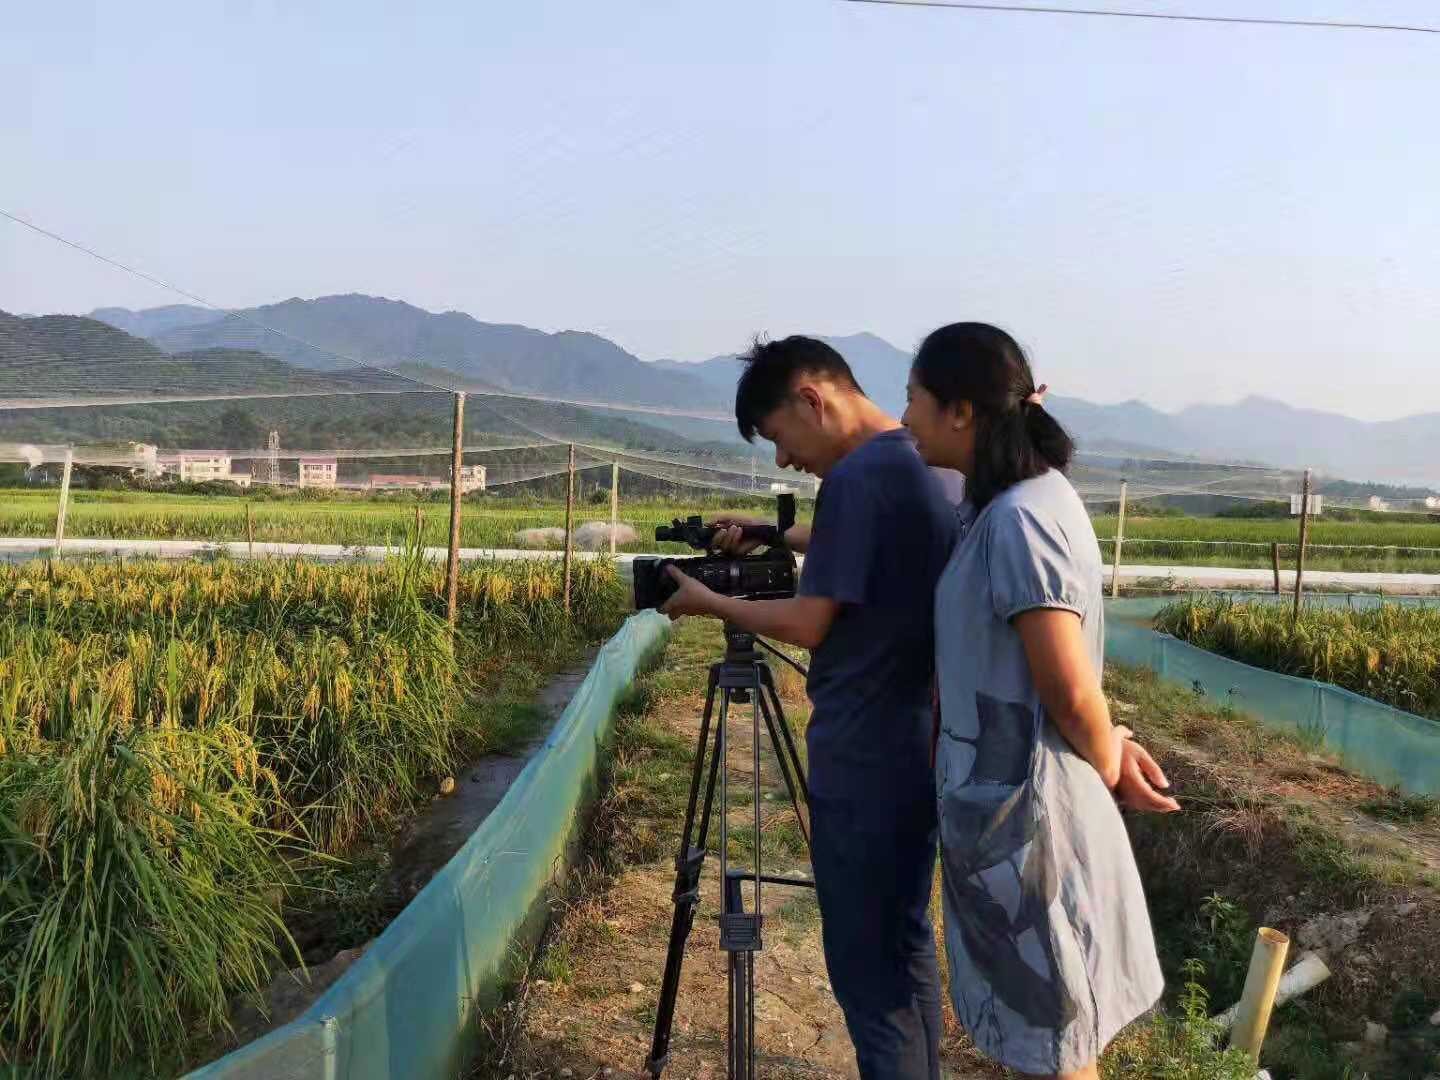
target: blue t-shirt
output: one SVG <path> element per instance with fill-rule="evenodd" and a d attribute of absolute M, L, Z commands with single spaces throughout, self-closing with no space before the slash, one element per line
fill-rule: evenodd
<path fill-rule="evenodd" d="M 933 612 L 935 586 L 958 536 L 958 508 L 964 484 L 957 472 L 927 468 L 904 428 L 880 433 L 845 456 L 828 473 L 818 494 L 811 538 L 797 594 L 830 598 L 842 605 L 824 641 L 812 651 L 807 688 L 813 707 L 807 733 L 810 789 L 820 797 L 926 797 L 934 790 L 929 762 L 932 676 L 934 661 Z"/>

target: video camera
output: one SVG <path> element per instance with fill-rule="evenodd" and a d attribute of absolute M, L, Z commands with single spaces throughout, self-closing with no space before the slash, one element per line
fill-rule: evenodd
<path fill-rule="evenodd" d="M 763 542 L 768 547 L 763 552 L 742 557 L 715 555 L 685 558 L 637 557 L 633 562 L 634 597 L 636 609 L 656 608 L 664 604 L 676 590 L 676 584 L 665 570 L 672 565 L 717 593 L 749 599 L 770 599 L 787 598 L 795 595 L 796 559 L 785 543 L 784 534 L 795 522 L 795 499 L 793 494 L 782 494 L 777 497 L 777 525 L 742 526 L 742 537 Z M 717 527 L 706 525 L 700 516 L 694 515 L 684 520 L 674 519 L 671 525 L 656 527 L 656 541 L 682 542 L 697 550 L 709 550 L 718 531 Z"/>

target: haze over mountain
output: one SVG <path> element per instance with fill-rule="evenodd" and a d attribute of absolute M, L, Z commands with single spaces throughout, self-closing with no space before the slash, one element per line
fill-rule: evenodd
<path fill-rule="evenodd" d="M 449 371 L 473 386 L 573 400 L 728 414 L 739 369 L 734 354 L 691 363 L 668 360 L 647 363 L 602 336 L 576 331 L 549 333 L 517 325 L 484 323 L 460 312 L 431 313 L 400 301 L 357 295 L 289 300 L 240 313 L 320 348 L 386 366 L 423 362 L 437 378 Z M 1440 414 L 1426 414 L 1390 421 L 1370 422 L 1251 396 L 1229 405 L 1196 405 L 1168 414 L 1139 401 L 1099 404 L 1061 393 L 1047 402 L 1085 449 L 1177 454 L 1218 461 L 1261 463 L 1292 468 L 1311 466 L 1330 475 L 1358 480 L 1440 484 L 1440 465 L 1431 450 L 1440 444 Z M 253 349 L 310 369 L 345 365 L 326 353 L 204 309 L 174 306 L 137 312 L 114 308 L 96 310 L 94 317 L 116 325 L 148 328 L 150 341 L 165 350 L 178 353 L 209 347 Z M 848 359 L 864 389 L 887 410 L 900 414 L 910 354 L 871 333 L 825 338 Z M 695 436 L 711 422 L 656 416 L 653 423 Z M 714 438 L 735 439 L 734 429 L 717 423 Z"/>

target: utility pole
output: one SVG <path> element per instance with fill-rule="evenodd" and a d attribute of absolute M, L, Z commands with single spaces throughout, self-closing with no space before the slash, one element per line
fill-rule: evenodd
<path fill-rule="evenodd" d="M 1297 556 L 1297 568 L 1294 595 L 1294 603 L 1293 622 L 1298 623 L 1301 610 L 1303 590 L 1303 581 L 1308 533 L 1311 493 L 1312 471 L 1307 468 L 1304 474 L 1300 511 L 1299 549 Z"/>
<path fill-rule="evenodd" d="M 1111 591 L 1112 598 L 1119 596 L 1119 578 L 1127 503 L 1128 487 L 1128 481 L 1122 480 L 1121 485 L 1117 525 L 1114 546 L 1114 558 L 1112 574 Z"/>
<path fill-rule="evenodd" d="M 463 422 L 465 393 L 457 390 L 454 394 L 450 521 L 446 576 L 446 596 L 447 618 L 452 628 L 458 623 L 458 584 L 462 497 L 461 492 L 461 477 L 463 466 Z"/>

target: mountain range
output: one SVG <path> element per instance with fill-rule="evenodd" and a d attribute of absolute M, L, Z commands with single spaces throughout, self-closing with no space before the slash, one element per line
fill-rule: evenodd
<path fill-rule="evenodd" d="M 125 345 L 130 360 L 158 374 L 157 352 L 191 365 L 243 352 L 264 355 L 331 378 L 357 360 L 415 374 L 426 372 L 444 384 L 575 402 L 610 403 L 619 409 L 666 410 L 728 417 L 738 365 L 733 354 L 700 361 L 644 361 L 603 337 L 579 330 L 550 333 L 519 325 L 482 322 L 458 311 L 433 313 L 397 300 L 352 294 L 305 300 L 294 298 L 228 315 L 184 304 L 144 310 L 101 308 L 90 318 L 149 341 L 155 350 L 141 353 L 136 345 Z M 1138 401 L 1102 404 L 1057 394 L 1047 403 L 1085 449 L 1163 454 L 1294 468 L 1309 466 L 1332 476 L 1371 481 L 1440 484 L 1440 463 L 1430 457 L 1440 442 L 1440 414 L 1425 414 L 1392 421 L 1370 422 L 1250 396 L 1230 405 L 1198 404 L 1169 414 Z M 825 338 L 848 359 L 865 391 L 894 414 L 901 410 L 909 354 L 872 333 Z M 0 368 L 40 360 L 32 334 L 16 336 L 13 316 L 0 321 Z M 702 428 L 734 441 L 734 427 L 657 413 L 646 422 L 684 432 L 689 439 Z M 17 320 L 28 325 L 68 317 Z"/>

